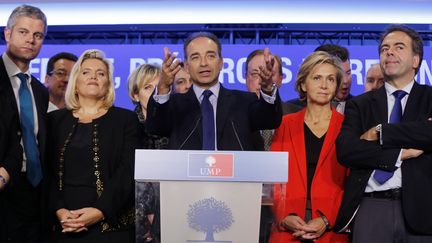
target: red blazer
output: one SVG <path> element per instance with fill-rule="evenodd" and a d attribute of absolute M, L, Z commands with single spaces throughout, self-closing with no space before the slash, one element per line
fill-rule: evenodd
<path fill-rule="evenodd" d="M 307 173 L 304 131 L 304 117 L 306 108 L 296 113 L 285 115 L 281 125 L 275 132 L 271 148 L 272 151 L 288 151 L 289 155 L 288 184 L 275 184 L 274 189 L 274 203 L 273 208 L 276 222 L 279 222 L 289 214 L 295 214 L 304 219 L 305 215 L 307 192 Z M 327 133 L 322 147 L 314 176 L 312 181 L 311 192 L 312 218 L 319 217 L 318 211 L 322 212 L 327 218 L 332 226 L 334 225 L 344 191 L 344 185 L 348 170 L 337 162 L 335 141 L 340 130 L 344 117 L 332 108 L 332 115 Z M 276 227 L 273 227 L 269 243 L 273 243 L 300 242 L 292 236 L 291 232 L 283 231 Z M 330 232 L 325 232 L 316 242 L 348 242 L 347 236 Z"/>

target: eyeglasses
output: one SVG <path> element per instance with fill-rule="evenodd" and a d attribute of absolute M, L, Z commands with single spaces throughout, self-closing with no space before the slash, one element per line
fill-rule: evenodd
<path fill-rule="evenodd" d="M 61 79 L 68 78 L 70 74 L 64 70 L 55 70 L 51 72 L 50 71 L 49 75 L 54 75 L 57 79 Z"/>

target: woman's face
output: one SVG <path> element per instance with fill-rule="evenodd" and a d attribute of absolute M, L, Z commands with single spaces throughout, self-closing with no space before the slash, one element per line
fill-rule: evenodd
<path fill-rule="evenodd" d="M 139 102 L 143 110 L 146 110 L 147 108 L 147 104 L 150 97 L 158 83 L 160 76 L 156 76 L 155 78 L 146 83 L 143 82 L 141 87 L 139 89 L 138 93 L 134 95 L 135 100 Z"/>
<path fill-rule="evenodd" d="M 81 68 L 80 72 L 77 77 L 76 84 L 76 90 L 78 95 L 80 99 L 84 98 L 91 99 L 97 99 L 95 100 L 103 99 L 107 93 L 108 89 L 108 71 L 107 67 L 104 62 L 98 59 L 87 59 L 81 64 Z"/>
<path fill-rule="evenodd" d="M 306 94 L 308 105 L 310 102 L 324 105 L 330 103 L 334 96 L 336 91 L 337 83 L 337 70 L 334 66 L 330 64 L 324 63 L 325 64 L 320 64 L 314 67 L 307 77 L 305 81 L 301 86 L 302 90 L 306 92 Z"/>

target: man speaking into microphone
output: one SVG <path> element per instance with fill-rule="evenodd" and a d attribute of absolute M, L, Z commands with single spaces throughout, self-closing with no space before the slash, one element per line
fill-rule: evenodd
<path fill-rule="evenodd" d="M 254 130 L 275 129 L 280 125 L 282 116 L 281 102 L 277 88 L 272 81 L 274 59 L 270 54 L 269 50 L 265 48 L 265 66 L 260 67 L 259 75 L 262 79 L 260 99 L 253 93 L 235 90 L 228 90 L 219 83 L 218 78 L 223 66 L 223 59 L 221 53 L 221 43 L 214 34 L 206 32 L 198 32 L 191 34 L 184 42 L 184 61 L 186 71 L 190 74 L 193 85 L 186 94 L 171 94 L 171 89 L 174 76 L 180 69 L 179 62 L 176 58 L 168 49 L 164 47 L 164 61 L 162 65 L 162 73 L 160 81 L 148 104 L 147 117 L 147 128 L 149 133 L 171 137 L 168 149 L 205 150 L 260 150 L 253 145 Z"/>

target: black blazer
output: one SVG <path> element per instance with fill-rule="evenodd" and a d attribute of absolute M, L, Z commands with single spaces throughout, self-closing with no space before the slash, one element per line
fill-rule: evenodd
<path fill-rule="evenodd" d="M 253 138 L 253 132 L 258 130 L 269 129 L 275 129 L 280 125 L 282 117 L 281 101 L 278 93 L 275 104 L 270 104 L 262 99 L 258 99 L 255 93 L 226 89 L 221 85 L 218 98 L 216 115 L 217 145 L 218 150 L 249 150 L 247 151 L 260 150 L 254 147 Z M 170 139 L 168 148 L 173 149 L 178 149 L 201 150 L 202 146 L 202 124 L 200 104 L 192 88 L 185 94 L 175 94 L 171 95 L 169 101 L 164 104 L 158 104 L 151 95 L 148 105 L 146 125 L 149 133 L 165 136 L 169 136 Z"/>
<path fill-rule="evenodd" d="M 9 184 L 14 184 L 14 178 L 16 178 L 21 169 L 23 150 L 20 144 L 20 137 L 17 133 L 20 125 L 16 123 L 16 117 L 18 114 L 13 112 L 12 107 L 6 106 L 7 102 L 2 95 L 0 97 L 0 167 L 4 167 L 10 176 Z"/>
<path fill-rule="evenodd" d="M 392 171 L 396 169 L 395 164 L 401 148 L 411 148 L 424 150 L 424 154 L 417 158 L 405 160 L 402 164 L 402 204 L 405 221 L 408 228 L 419 234 L 432 234 L 432 195 L 429 190 L 432 186 L 432 122 L 427 119 L 432 117 L 432 88 L 428 86 L 414 83 L 405 108 L 401 123 L 395 124 L 387 124 L 388 120 L 387 96 L 384 86 L 378 90 L 369 92 L 354 98 L 347 102 L 345 119 L 340 133 L 336 142 L 338 159 L 340 163 L 350 168 L 350 173 L 345 186 L 345 192 L 337 220 L 334 227 L 335 231 L 339 231 L 346 226 L 360 204 L 365 188 L 373 170 L 378 169 Z M 360 140 L 360 136 L 366 131 L 377 124 L 382 124 L 382 132 L 383 146 L 375 141 Z"/>
<path fill-rule="evenodd" d="M 46 114 L 48 106 L 49 99 L 49 95 L 47 90 L 45 86 L 38 80 L 32 76 L 31 85 L 37 111 L 38 121 L 38 132 L 37 137 L 39 148 L 42 170 L 44 176 L 46 173 L 45 155 L 46 141 Z M 9 78 L 2 58 L 0 56 L 0 97 L 2 97 L 5 107 L 10 107 L 7 112 L 11 114 L 6 114 L 6 116 L 13 117 L 15 125 L 13 128 L 15 132 L 21 141 L 21 131 L 19 114 L 16 100 L 11 83 Z M 15 175 L 20 172 L 22 160 L 19 166 L 8 167 L 14 171 L 8 171 L 9 174 Z M 45 181 L 44 179 L 41 184 L 44 185 Z M 10 179 L 13 180 L 13 177 Z M 9 185 L 12 186 L 13 184 Z"/>
<path fill-rule="evenodd" d="M 138 133 L 139 123 L 136 114 L 128 110 L 115 107 L 111 107 L 105 115 L 93 121 L 98 124 L 98 135 L 100 151 L 99 154 L 103 185 L 103 192 L 96 202 L 89 202 L 89 207 L 95 207 L 102 211 L 106 220 L 112 224 L 116 222 L 118 214 L 129 207 L 134 205 L 134 173 L 135 151 L 138 145 Z M 59 156 L 61 150 L 68 135 L 72 130 L 72 126 L 78 122 L 78 119 L 73 116 L 71 111 L 66 109 L 62 109 L 48 113 L 49 137 L 50 148 L 49 155 L 49 163 L 52 168 L 53 175 L 52 176 L 50 203 L 50 213 L 55 218 L 55 211 L 61 208 L 67 208 L 67 202 L 63 201 L 62 193 L 58 189 Z"/>

